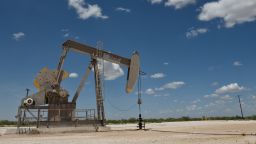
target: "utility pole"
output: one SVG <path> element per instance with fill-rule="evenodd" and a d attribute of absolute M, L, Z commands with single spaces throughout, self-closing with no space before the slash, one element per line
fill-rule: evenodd
<path fill-rule="evenodd" d="M 240 97 L 240 95 L 238 95 L 238 98 L 240 106 L 241 114 L 243 120 L 244 118 L 242 107 Z"/>

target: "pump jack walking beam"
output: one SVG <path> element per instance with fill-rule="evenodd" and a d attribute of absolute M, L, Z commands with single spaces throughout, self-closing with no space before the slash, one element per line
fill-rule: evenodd
<path fill-rule="evenodd" d="M 125 66 L 129 67 L 130 65 L 131 60 L 127 58 L 122 57 L 118 55 L 110 53 L 106 51 L 97 49 L 87 45 L 81 44 L 77 42 L 69 40 L 65 42 L 64 41 L 63 46 L 64 50 L 65 48 L 76 51 L 83 54 L 89 54 L 92 58 L 93 59 L 102 59 L 111 62 L 124 65 Z"/>

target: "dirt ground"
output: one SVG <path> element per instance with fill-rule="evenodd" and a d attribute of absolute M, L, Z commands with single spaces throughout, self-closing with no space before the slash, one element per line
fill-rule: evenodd
<path fill-rule="evenodd" d="M 111 131 L 105 132 L 96 132 L 76 133 L 54 134 L 25 135 L 8 134 L 4 134 L 5 128 L 0 128 L 0 140 L 0 144 L 159 144 L 217 144 L 256 144 L 256 121 L 194 121 L 192 122 L 179 122 L 157 123 L 147 124 L 146 126 L 147 130 L 138 131 L 135 124 L 117 125 L 108 125 L 111 129 Z"/>

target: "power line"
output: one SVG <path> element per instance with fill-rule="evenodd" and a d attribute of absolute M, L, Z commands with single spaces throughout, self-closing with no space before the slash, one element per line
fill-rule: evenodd
<path fill-rule="evenodd" d="M 126 109 L 122 109 L 117 106 L 116 106 L 109 101 L 108 97 L 105 96 L 105 99 L 107 99 L 108 104 L 113 108 L 119 111 L 129 111 L 134 108 L 135 108 L 136 104 L 134 104 L 130 106 Z"/>

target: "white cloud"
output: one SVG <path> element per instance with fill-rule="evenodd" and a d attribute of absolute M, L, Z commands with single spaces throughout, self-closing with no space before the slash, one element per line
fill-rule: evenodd
<path fill-rule="evenodd" d="M 230 95 L 226 95 L 219 98 L 222 98 L 220 99 L 227 100 L 232 100 L 232 97 Z"/>
<path fill-rule="evenodd" d="M 255 100 L 256 100 L 256 96 L 252 96 L 252 99 Z"/>
<path fill-rule="evenodd" d="M 70 36 L 69 29 L 65 28 L 64 28 L 60 30 L 62 31 L 60 32 L 63 32 L 63 37 L 69 37 Z"/>
<path fill-rule="evenodd" d="M 155 88 L 155 91 L 163 91 L 165 89 L 162 87 L 158 88 Z"/>
<path fill-rule="evenodd" d="M 214 93 L 215 94 L 205 95 L 204 98 L 214 98 L 219 97 L 219 95 Z"/>
<path fill-rule="evenodd" d="M 130 9 L 121 7 L 119 7 L 115 9 L 117 10 L 115 11 L 122 11 L 128 13 L 132 12 L 131 11 Z"/>
<path fill-rule="evenodd" d="M 234 63 L 233 61 L 233 66 L 242 66 L 243 64 L 239 61 L 235 61 Z"/>
<path fill-rule="evenodd" d="M 152 89 L 152 88 L 147 89 L 145 92 L 146 93 L 150 95 L 153 95 L 157 97 L 164 96 L 171 96 L 167 93 L 163 94 L 159 94 L 156 92 L 163 91 L 169 89 L 177 89 L 185 85 L 185 82 L 179 81 L 175 82 L 171 82 L 164 85 L 160 87 Z"/>
<path fill-rule="evenodd" d="M 225 24 L 225 27 L 230 28 L 236 25 L 237 24 L 241 24 L 247 22 L 251 22 L 256 20 L 256 1 L 254 0 L 218 0 L 220 1 L 210 2 L 204 4 L 198 17 L 200 21 L 209 21 L 216 18 L 220 18 L 224 20 Z"/>
<path fill-rule="evenodd" d="M 68 29 L 64 28 L 60 30 L 63 32 L 68 32 L 70 30 Z"/>
<path fill-rule="evenodd" d="M 196 0 L 168 0 L 165 2 L 165 6 L 172 6 L 176 8 L 174 9 L 180 9 L 186 6 L 191 4 L 195 4 L 196 2 Z"/>
<path fill-rule="evenodd" d="M 25 33 L 21 32 L 16 32 L 18 33 L 14 33 L 12 34 L 14 39 L 17 41 L 21 39 L 25 36 Z"/>
<path fill-rule="evenodd" d="M 161 97 L 163 96 L 159 94 L 155 94 L 154 97 Z"/>
<path fill-rule="evenodd" d="M 244 87 L 240 86 L 236 83 L 232 83 L 228 85 L 226 85 L 216 90 L 215 93 L 217 94 L 232 93 L 241 91 L 245 89 Z"/>
<path fill-rule="evenodd" d="M 149 95 L 154 95 L 155 93 L 156 92 L 152 89 L 150 88 L 146 90 L 145 93 Z"/>
<path fill-rule="evenodd" d="M 149 0 L 148 1 L 152 3 L 150 4 L 159 4 L 164 0 Z"/>
<path fill-rule="evenodd" d="M 78 74 L 76 73 L 70 73 L 69 76 L 71 78 L 77 78 L 78 76 Z"/>
<path fill-rule="evenodd" d="M 76 11 L 79 16 L 79 18 L 85 20 L 91 17 L 97 18 L 106 19 L 109 17 L 107 16 L 102 14 L 102 10 L 97 4 L 91 5 L 84 2 L 86 1 L 82 0 L 68 0 L 68 5 L 76 10 Z"/>
<path fill-rule="evenodd" d="M 167 93 L 165 94 L 155 94 L 154 97 L 167 97 L 171 95 Z"/>
<path fill-rule="evenodd" d="M 186 31 L 186 37 L 188 38 L 192 38 L 198 36 L 199 34 L 203 34 L 208 32 L 208 29 L 204 28 L 199 28 L 195 29 L 194 28 L 190 29 L 187 33 Z"/>
<path fill-rule="evenodd" d="M 167 62 L 162 63 L 165 65 L 169 65 L 169 63 Z"/>
<path fill-rule="evenodd" d="M 218 86 L 220 84 L 218 82 L 214 82 L 210 85 L 214 86 Z"/>
<path fill-rule="evenodd" d="M 179 81 L 175 81 L 177 82 L 172 82 L 168 83 L 161 87 L 164 89 L 176 89 L 181 87 L 185 85 L 185 82 Z"/>
<path fill-rule="evenodd" d="M 150 77 L 154 79 L 164 78 L 166 75 L 162 73 L 156 73 L 150 76 Z"/>
<path fill-rule="evenodd" d="M 101 61 L 103 60 L 99 61 L 99 68 L 102 74 L 104 71 L 104 79 L 107 80 L 114 80 L 124 75 L 124 71 L 123 70 L 120 66 L 119 64 L 112 63 L 104 60 L 104 64 L 103 61 Z M 104 69 L 103 67 L 104 65 Z"/>
<path fill-rule="evenodd" d="M 67 33 L 66 33 L 62 36 L 67 37 L 71 34 Z"/>

